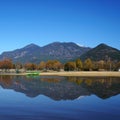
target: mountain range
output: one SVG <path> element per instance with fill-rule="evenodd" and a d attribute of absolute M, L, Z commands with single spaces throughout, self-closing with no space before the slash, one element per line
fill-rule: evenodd
<path fill-rule="evenodd" d="M 78 44 L 71 42 L 62 42 L 64 43 L 59 42 L 55 42 L 50 44 L 49 44 L 45 46 L 41 47 L 35 44 L 30 44 L 20 49 L 18 49 L 11 51 L 7 52 L 3 52 L 0 56 L 0 60 L 2 60 L 6 58 L 12 59 L 14 63 L 15 62 L 19 62 L 24 63 L 28 62 L 39 63 L 41 61 L 54 60 L 58 60 L 62 62 L 64 62 L 77 59 L 78 58 L 82 59 L 83 60 L 88 59 L 86 58 L 91 58 L 93 60 L 105 60 L 107 58 L 111 58 L 109 59 L 119 61 L 120 59 L 120 50 L 116 49 L 104 44 L 101 44 L 94 48 L 87 47 L 81 46 L 78 45 Z"/>
<path fill-rule="evenodd" d="M 86 54 L 81 55 L 81 57 L 80 58 L 84 60 L 88 58 L 90 58 L 90 59 L 95 61 L 104 60 L 105 60 L 120 61 L 120 50 L 117 49 L 102 43 L 103 44 L 100 44 L 94 48 L 85 53 Z"/>

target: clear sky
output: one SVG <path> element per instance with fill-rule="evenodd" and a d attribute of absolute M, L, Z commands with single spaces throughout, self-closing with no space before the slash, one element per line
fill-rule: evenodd
<path fill-rule="evenodd" d="M 74 42 L 83 45 L 91 47 L 94 47 L 100 43 L 105 43 L 113 47 L 120 49 L 120 0 L 0 0 L 0 53 L 18 48 L 20 48 L 28 44 L 33 43 L 40 45 L 38 46 L 43 46 L 49 43 L 58 41 L 65 42 Z"/>

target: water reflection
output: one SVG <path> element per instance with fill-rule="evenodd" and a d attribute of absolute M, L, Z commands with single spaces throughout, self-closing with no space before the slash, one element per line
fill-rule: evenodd
<path fill-rule="evenodd" d="M 72 77 L 66 77 L 44 76 L 32 78 L 33 77 L 19 76 L 0 76 L 0 86 L 5 89 L 12 89 L 15 91 L 23 93 L 27 96 L 33 98 L 31 97 L 35 97 L 39 95 L 44 95 L 54 100 L 73 100 L 81 97 L 82 96 L 87 96 L 93 94 L 103 99 L 105 99 L 111 97 L 120 93 L 120 78 L 108 78 L 110 77 L 102 78 L 90 78 Z"/>

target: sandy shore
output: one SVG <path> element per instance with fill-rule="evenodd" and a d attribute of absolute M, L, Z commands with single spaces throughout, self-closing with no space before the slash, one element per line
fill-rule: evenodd
<path fill-rule="evenodd" d="M 120 77 L 120 72 L 110 72 L 106 71 L 108 72 L 103 71 L 105 72 L 101 72 L 93 71 L 95 72 L 91 71 L 87 72 L 81 71 L 79 72 L 42 72 L 41 71 L 40 76 L 74 76 L 89 77 L 98 77 L 96 76 L 101 77 L 105 77 L 103 76 L 110 77 Z M 12 73 L 1 73 L 0 75 L 28 75 L 25 73 L 18 73 L 20 74 Z"/>
<path fill-rule="evenodd" d="M 120 72 L 92 72 L 88 71 L 90 72 L 57 72 L 51 73 L 53 72 L 49 73 L 40 73 L 40 75 L 45 75 L 43 76 L 49 75 L 62 76 L 76 76 L 89 77 L 89 76 L 93 77 L 96 76 L 94 77 L 99 76 L 100 77 L 105 76 L 110 77 L 108 76 L 113 77 L 120 77 Z"/>

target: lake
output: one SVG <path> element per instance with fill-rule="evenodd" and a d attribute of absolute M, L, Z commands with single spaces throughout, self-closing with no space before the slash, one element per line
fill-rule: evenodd
<path fill-rule="evenodd" d="M 120 120 L 120 78 L 102 77 L 68 77 L 46 76 L 35 77 L 19 76 L 0 76 L 0 120 L 89 120 L 87 119 L 94 120 Z"/>

